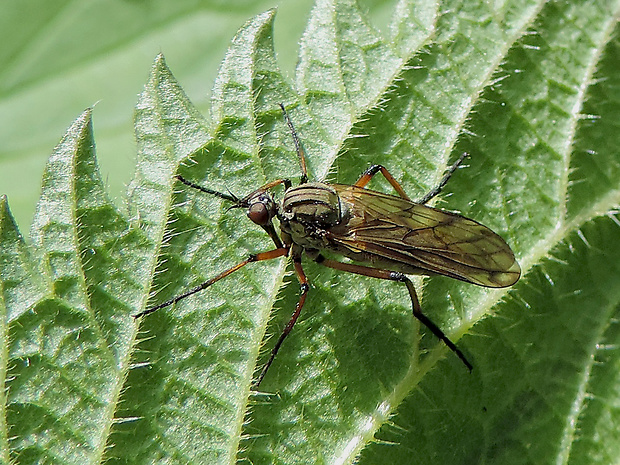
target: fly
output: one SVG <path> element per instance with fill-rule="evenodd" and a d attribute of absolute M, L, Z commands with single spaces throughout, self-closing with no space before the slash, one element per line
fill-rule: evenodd
<path fill-rule="evenodd" d="M 300 184 L 294 188 L 288 179 L 274 180 L 242 198 L 203 187 L 177 175 L 176 179 L 190 187 L 231 202 L 233 208 L 244 208 L 251 221 L 263 228 L 275 244 L 275 249 L 250 255 L 243 261 L 195 287 L 165 302 L 148 308 L 134 317 L 138 318 L 174 304 L 208 287 L 250 263 L 263 261 L 285 256 L 291 258 L 301 289 L 300 298 L 288 323 L 281 334 L 254 385 L 259 387 L 283 342 L 293 328 L 305 303 L 310 287 L 302 266 L 302 254 L 322 265 L 332 269 L 405 284 L 411 300 L 413 315 L 454 352 L 470 371 L 472 365 L 446 334 L 423 313 L 413 283 L 406 275 L 441 275 L 485 287 L 498 288 L 511 286 L 519 280 L 521 270 L 511 249 L 501 237 L 480 223 L 457 214 L 426 206 L 442 189 L 467 155 L 463 154 L 448 170 L 438 185 L 418 201 L 412 201 L 389 171 L 381 165 L 373 165 L 352 185 L 309 182 L 304 151 L 284 104 L 279 104 L 292 137 L 302 172 Z M 396 191 L 398 196 L 383 194 L 365 188 L 376 173 L 381 173 Z M 282 184 L 285 191 L 281 204 L 276 202 L 271 190 Z M 335 260 L 324 256 L 325 252 L 349 259 L 353 262 Z M 279 223 L 279 234 L 274 224 L 276 217 Z"/>

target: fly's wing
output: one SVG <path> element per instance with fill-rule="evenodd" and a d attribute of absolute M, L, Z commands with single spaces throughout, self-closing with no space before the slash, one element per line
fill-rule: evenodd
<path fill-rule="evenodd" d="M 401 264 L 418 269 L 420 273 L 439 274 L 486 287 L 505 287 L 513 284 L 520 278 L 520 268 L 511 249 L 502 238 L 488 228 L 472 220 L 459 215 L 425 206 L 397 197 L 353 186 L 334 185 L 344 207 L 348 209 L 349 218 L 346 224 L 329 231 L 329 239 L 354 253 L 364 253 L 379 261 Z"/>

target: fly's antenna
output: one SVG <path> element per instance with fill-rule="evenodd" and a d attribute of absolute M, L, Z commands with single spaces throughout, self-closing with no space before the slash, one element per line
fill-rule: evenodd
<path fill-rule="evenodd" d="M 293 124 L 285 108 L 283 103 L 278 103 L 281 109 L 286 123 L 290 130 L 293 140 L 296 152 L 298 156 L 302 173 L 300 184 L 306 183 L 308 180 L 307 168 L 306 164 L 305 153 Z"/>

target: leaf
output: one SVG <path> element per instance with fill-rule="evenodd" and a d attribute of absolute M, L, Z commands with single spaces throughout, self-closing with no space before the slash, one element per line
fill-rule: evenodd
<path fill-rule="evenodd" d="M 10 449 L 3 448 L 3 454 L 18 463 L 33 463 L 60 460 L 71 463 L 90 463 L 99 461 L 106 446 L 108 432 L 120 394 L 137 329 L 128 311 L 143 299 L 148 289 L 148 276 L 141 260 L 149 245 L 139 231 L 132 229 L 105 197 L 94 158 L 90 111 L 86 111 L 71 127 L 50 158 L 44 176 L 41 196 L 31 234 L 35 253 L 29 252 L 5 207 L 3 226 L 3 249 L 6 255 L 1 272 L 4 300 L 7 310 L 8 337 L 4 338 L 4 353 L 8 355 L 7 393 L 3 436 L 9 440 Z M 127 248 L 134 252 L 126 256 Z"/>
<path fill-rule="evenodd" d="M 138 163 L 129 191 L 127 212 L 115 208 L 108 199 L 96 166 L 89 110 L 77 119 L 49 159 L 29 245 L 23 240 L 3 200 L 0 223 L 3 333 L 0 447 L 3 462 L 26 463 L 354 463 L 612 463 L 618 461 L 619 309 L 620 287 L 618 122 L 617 67 L 620 43 L 615 37 L 620 2 L 416 4 L 400 0 L 385 34 L 380 33 L 352 1 L 318 1 L 303 37 L 295 87 L 289 85 L 278 68 L 272 42 L 273 10 L 257 16 L 242 27 L 229 47 L 214 86 L 211 122 L 201 118 L 159 55 L 137 106 Z M 204 291 L 136 321 L 130 316 L 189 289 L 256 252 L 273 248 L 265 234 L 226 202 L 173 181 L 176 173 L 210 188 L 242 196 L 274 178 L 299 178 L 299 166 L 278 103 L 285 104 L 307 151 L 312 178 L 351 183 L 372 163 L 384 164 L 414 198 L 437 183 L 450 161 L 465 150 L 471 154 L 467 167 L 454 174 L 439 206 L 458 210 L 497 231 L 514 247 L 525 274 L 512 289 L 489 290 L 439 277 L 418 280 L 424 310 L 472 360 L 475 369 L 469 374 L 458 359 L 412 318 L 409 298 L 400 284 L 338 273 L 303 262 L 312 287 L 302 314 L 257 393 L 250 391 L 252 377 L 265 360 L 277 337 L 298 300 L 298 288 L 283 259 L 248 266 Z M 378 175 L 370 188 L 392 192 Z"/>

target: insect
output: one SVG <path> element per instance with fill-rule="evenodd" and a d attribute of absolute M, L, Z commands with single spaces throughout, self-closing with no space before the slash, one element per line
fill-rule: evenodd
<path fill-rule="evenodd" d="M 300 185 L 293 187 L 289 179 L 274 180 L 242 198 L 203 187 L 177 175 L 179 181 L 204 193 L 232 202 L 232 208 L 244 208 L 251 221 L 263 228 L 275 244 L 275 249 L 250 255 L 246 259 L 199 285 L 171 299 L 142 311 L 137 318 L 173 304 L 205 289 L 248 264 L 286 256 L 291 258 L 301 289 L 299 300 L 293 313 L 271 352 L 254 385 L 259 387 L 283 342 L 293 328 L 305 303 L 310 287 L 302 266 L 302 253 L 317 263 L 332 269 L 404 284 L 410 296 L 414 316 L 451 349 L 471 371 L 472 365 L 446 334 L 422 312 L 413 282 L 406 275 L 441 275 L 485 287 L 499 288 L 513 285 L 520 277 L 520 268 L 511 249 L 501 237 L 480 223 L 457 214 L 426 206 L 442 189 L 467 155 L 463 154 L 448 170 L 437 186 L 418 201 L 412 201 L 388 170 L 380 165 L 373 165 L 365 171 L 354 185 L 309 182 L 304 150 L 284 105 L 280 104 L 284 119 L 290 131 L 299 160 L 301 171 Z M 395 190 L 398 196 L 376 192 L 365 188 L 376 173 L 381 173 Z M 280 185 L 285 188 L 281 203 L 276 202 L 271 190 Z M 344 257 L 352 261 L 340 261 L 324 255 Z M 280 229 L 279 235 L 273 220 L 278 219 Z"/>

